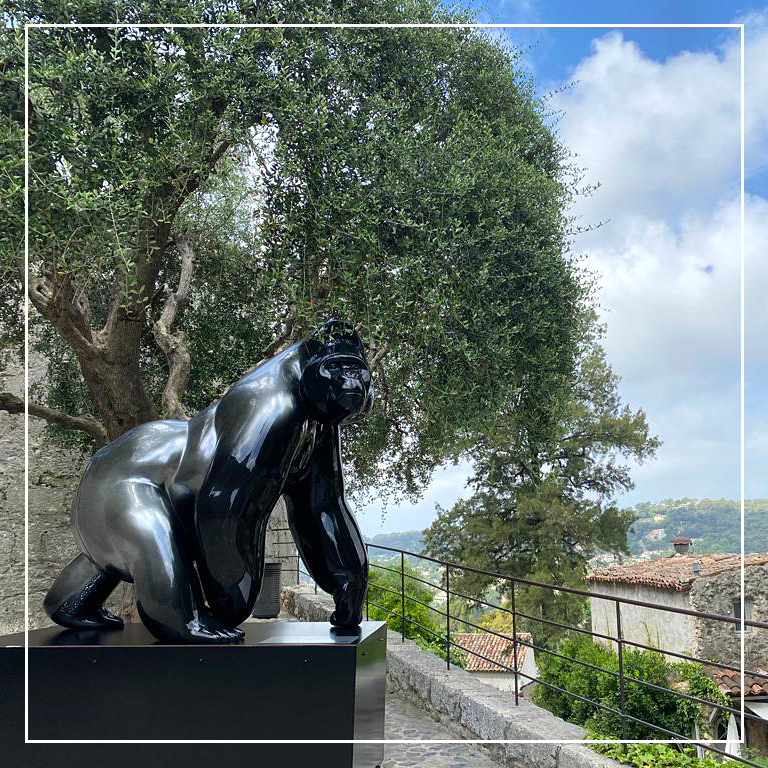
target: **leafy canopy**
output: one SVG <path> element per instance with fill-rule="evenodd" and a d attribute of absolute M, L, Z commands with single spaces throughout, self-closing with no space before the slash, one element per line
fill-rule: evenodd
<path fill-rule="evenodd" d="M 632 510 L 620 510 L 614 500 L 615 494 L 633 487 L 628 466 L 619 462 L 623 456 L 639 462 L 652 456 L 660 442 L 650 435 L 644 413 L 622 405 L 617 393 L 618 382 L 593 334 L 581 347 L 576 379 L 569 400 L 551 424 L 546 442 L 532 441 L 525 412 L 512 407 L 503 412 L 503 417 L 469 454 L 474 458 L 473 496 L 458 501 L 451 510 L 439 509 L 437 518 L 425 533 L 425 551 L 439 558 L 471 563 L 478 568 L 558 586 L 582 587 L 589 560 L 598 552 L 627 553 L 627 531 L 633 520 Z M 517 609 L 532 617 L 521 622 L 521 627 L 532 633 L 537 642 L 552 644 L 562 632 L 536 618 L 577 626 L 583 621 L 584 600 L 577 595 L 525 585 L 517 588 Z M 494 582 L 494 578 L 466 571 L 461 576 L 460 590 L 479 597 Z M 497 588 L 509 595 L 510 582 L 502 582 Z"/>
<path fill-rule="evenodd" d="M 470 29 L 135 29 L 34 29 L 30 31 L 30 239 L 32 276 L 55 281 L 55 304 L 37 332 L 41 349 L 54 360 L 45 396 L 49 405 L 93 416 L 107 425 L 110 436 L 160 412 L 168 367 L 150 332 L 179 273 L 178 233 L 189 233 L 196 257 L 189 301 L 177 320 L 191 354 L 191 375 L 181 399 L 190 411 L 203 407 L 276 343 L 296 340 L 335 310 L 361 328 L 379 359 L 376 408 L 346 441 L 357 475 L 369 486 L 417 494 L 438 465 L 469 450 L 486 434 L 498 434 L 497 414 L 512 406 L 526 413 L 529 440 L 541 441 L 569 386 L 589 288 L 568 253 L 569 221 L 565 213 L 577 182 L 565 151 L 548 126 L 546 110 L 518 70 L 516 54 Z M 23 3 L 10 10 L 18 21 L 243 22 L 287 18 L 282 4 L 220 4 L 175 1 Z M 289 10 L 302 20 L 466 21 L 468 16 L 445 11 L 429 0 L 370 0 L 358 4 L 297 3 Z M 523 504 L 540 505 L 546 500 L 537 491 Z M 18 77 L 11 97 L 19 108 Z"/>

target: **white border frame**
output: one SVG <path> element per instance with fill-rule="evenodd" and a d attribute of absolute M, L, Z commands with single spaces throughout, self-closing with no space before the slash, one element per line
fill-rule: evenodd
<path fill-rule="evenodd" d="M 24 716 L 25 744 L 88 744 L 92 743 L 151 744 L 207 743 L 268 744 L 276 743 L 295 744 L 353 744 L 357 743 L 396 744 L 420 743 L 493 744 L 523 743 L 544 744 L 636 743 L 699 744 L 723 744 L 720 740 L 469 740 L 458 739 L 438 740 L 127 740 L 29 740 L 28 640 L 29 626 L 29 551 L 28 547 L 29 431 L 28 391 L 29 351 L 28 324 L 29 308 L 28 285 L 29 255 L 29 124 L 28 101 L 29 71 L 29 30 L 36 28 L 264 28 L 274 27 L 291 28 L 472 28 L 585 28 L 608 29 L 637 28 L 704 28 L 740 30 L 740 254 L 741 261 L 740 282 L 741 303 L 740 322 L 740 429 L 741 443 L 740 468 L 741 559 L 740 576 L 741 598 L 740 662 L 741 700 L 741 737 L 738 743 L 744 744 L 744 484 L 745 432 L 744 409 L 744 357 L 745 319 L 744 304 L 745 290 L 744 269 L 745 169 L 744 156 L 744 23 L 707 24 L 658 23 L 596 24 L 473 23 L 453 24 L 319 23 L 313 24 L 297 23 L 207 24 L 201 23 L 179 24 L 170 23 L 136 24 L 125 23 L 85 24 L 36 23 L 24 25 L 24 134 L 25 181 L 24 254 L 25 269 L 24 286 L 24 325 L 25 347 L 24 384 L 25 388 L 24 439 L 25 575 Z"/>

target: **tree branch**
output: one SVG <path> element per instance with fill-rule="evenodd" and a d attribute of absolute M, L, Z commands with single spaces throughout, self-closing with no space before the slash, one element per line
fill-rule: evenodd
<path fill-rule="evenodd" d="M 262 360 L 256 365 L 259 365 L 273 356 L 288 342 L 292 342 L 296 330 L 295 323 L 297 315 L 297 304 L 291 303 L 286 314 L 283 318 L 280 328 L 273 341 L 266 347 L 262 353 Z"/>
<path fill-rule="evenodd" d="M 373 372 L 378 366 L 382 358 L 388 353 L 389 349 L 388 345 L 385 343 L 381 348 L 376 351 L 374 355 L 369 364 L 369 369 Z"/>
<path fill-rule="evenodd" d="M 107 444 L 107 432 L 101 423 L 89 416 L 72 416 L 33 402 L 29 402 L 28 407 L 29 414 L 43 419 L 64 428 L 86 432 L 95 439 L 97 448 Z M 12 414 L 24 414 L 24 400 L 10 393 L 0 393 L 0 409 Z"/>
<path fill-rule="evenodd" d="M 153 334 L 156 342 L 165 355 L 168 363 L 169 373 L 162 397 L 162 404 L 164 415 L 171 418 L 187 419 L 188 415 L 180 400 L 186 386 L 190 370 L 190 357 L 184 332 L 180 330 L 174 333 L 170 331 L 178 310 L 187 300 L 190 292 L 194 260 L 194 254 L 187 235 L 182 233 L 174 238 L 181 260 L 181 269 L 178 287 L 175 292 L 167 289 L 167 299 L 160 318 L 153 326 Z"/>
<path fill-rule="evenodd" d="M 29 300 L 39 313 L 51 323 L 72 348 L 81 353 L 92 353 L 95 349 L 94 339 L 90 323 L 90 308 L 85 290 L 81 287 L 76 286 L 68 275 L 53 277 L 47 275 L 40 277 L 29 277 L 28 290 Z M 24 279 L 24 266 L 22 261 L 19 266 L 22 279 Z"/>

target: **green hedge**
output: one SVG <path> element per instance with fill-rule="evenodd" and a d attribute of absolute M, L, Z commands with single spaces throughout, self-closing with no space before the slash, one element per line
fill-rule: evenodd
<path fill-rule="evenodd" d="M 558 645 L 557 652 L 594 666 L 597 670 L 544 653 L 536 654 L 541 680 L 602 705 L 587 703 L 540 684 L 534 692 L 534 701 L 563 719 L 583 726 L 607 738 L 648 739 L 664 739 L 667 735 L 656 729 L 626 719 L 624 732 L 620 716 L 602 707 L 621 711 L 621 692 L 619 679 L 613 673 L 618 673 L 618 659 L 616 653 L 604 647 L 595 645 L 588 636 L 569 637 Z M 724 705 L 729 705 L 729 699 L 720 692 L 713 681 L 707 677 L 700 665 L 688 662 L 669 664 L 659 652 L 625 650 L 623 657 L 624 675 L 667 689 L 662 691 L 625 680 L 624 691 L 626 714 L 690 738 L 697 720 L 702 734 L 706 732 L 707 725 L 700 705 L 675 695 L 676 691 Z"/>
<path fill-rule="evenodd" d="M 675 747 L 664 744 L 590 744 L 592 748 L 599 753 L 636 768 L 723 768 L 723 763 L 711 757 L 700 759 L 696 757 L 695 750 L 689 747 L 684 752 Z M 594 734 L 590 734 L 590 738 L 603 738 Z M 728 765 L 737 765 L 731 761 Z"/>
<path fill-rule="evenodd" d="M 433 599 L 433 594 L 413 576 L 422 578 L 418 572 L 405 562 L 405 636 L 411 639 L 424 649 L 444 659 L 446 658 L 446 636 L 443 618 L 439 612 L 428 607 Z M 403 628 L 400 566 L 385 562 L 379 564 L 372 562 L 369 571 L 368 600 L 368 614 L 370 619 L 386 621 L 390 629 L 401 634 Z M 459 649 L 451 648 L 451 663 L 463 667 L 466 653 Z M 391 570 L 386 570 L 376 565 L 382 565 Z"/>

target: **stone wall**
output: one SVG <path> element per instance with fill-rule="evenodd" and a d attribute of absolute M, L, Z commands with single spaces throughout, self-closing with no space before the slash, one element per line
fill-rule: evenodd
<path fill-rule="evenodd" d="M 598 754 L 585 745 L 562 742 L 586 739 L 586 733 L 582 728 L 568 723 L 523 699 L 515 706 L 514 697 L 474 678 L 462 669 L 454 668 L 448 670 L 442 659 L 421 649 L 410 640 L 401 643 L 401 637 L 390 632 L 388 640 L 387 663 L 387 686 L 389 691 L 410 701 L 441 723 L 459 738 L 475 740 L 519 740 L 515 743 L 482 745 L 500 765 L 510 768 L 620 768 L 620 764 Z M 312 588 L 302 585 L 283 589 L 281 596 L 283 610 L 301 620 L 312 621 L 327 621 L 333 608 L 333 600 L 324 593 L 314 594 Z"/>
<path fill-rule="evenodd" d="M 740 662 L 740 633 L 735 625 L 720 621 L 709 621 L 674 613 L 622 603 L 621 610 L 623 635 L 626 639 L 682 654 L 738 666 Z M 592 585 L 595 591 L 605 594 L 707 613 L 733 616 L 733 603 L 740 600 L 740 570 L 734 569 L 706 577 L 699 577 L 693 583 L 690 590 L 682 591 L 662 589 L 644 585 L 602 582 Z M 751 603 L 751 619 L 759 621 L 768 621 L 768 565 L 753 565 L 745 569 L 745 599 Z M 747 668 L 756 671 L 765 669 L 768 662 L 768 631 L 749 628 L 745 635 L 745 663 Z M 615 601 L 591 598 L 592 631 L 604 634 L 616 635 Z"/>
<path fill-rule="evenodd" d="M 29 624 L 31 629 L 51 624 L 42 610 L 42 602 L 47 590 L 64 565 L 77 554 L 69 523 L 69 511 L 75 487 L 87 462 L 87 457 L 76 451 L 53 446 L 44 437 L 44 423 L 38 419 L 29 419 Z M 0 635 L 24 630 L 24 417 L 0 411 Z M 280 501 L 270 518 L 267 537 L 267 560 L 283 562 L 282 584 L 296 584 L 295 546 L 291 535 L 287 528 L 284 504 Z M 12 364 L 0 373 L 0 389 L 23 396 L 24 374 L 22 365 Z M 45 360 L 33 355 L 30 362 L 30 384 L 41 380 L 45 371 Z M 108 604 L 114 609 L 119 600 L 119 588 Z"/>
<path fill-rule="evenodd" d="M 76 550 L 69 526 L 69 512 L 75 479 L 85 466 L 85 459 L 78 451 L 66 450 L 48 445 L 43 435 L 44 424 L 39 420 L 30 417 L 29 425 L 29 628 L 36 628 L 50 623 L 42 610 L 42 600 L 48 587 L 64 564 L 74 557 Z M 23 630 L 24 619 L 24 416 L 0 412 L 0 465 L 3 469 L 0 480 L 0 551 L 3 566 L 0 570 L 0 634 Z M 24 374 L 22 365 L 11 365 L 0 375 L 0 388 L 23 397 Z M 44 363 L 38 358 L 32 358 L 30 368 L 30 385 L 40 380 L 44 373 Z"/>
<path fill-rule="evenodd" d="M 23 419 L 0 410 L 0 634 L 12 633 L 23 627 L 24 619 L 24 491 L 23 485 L 24 471 L 23 453 L 24 449 Z M 17 365 L 9 367 L 0 373 L 0 388 L 20 395 L 23 388 L 23 368 Z"/>
<path fill-rule="evenodd" d="M 721 572 L 713 576 L 699 578 L 694 581 L 690 593 L 690 607 L 696 611 L 733 616 L 733 603 L 740 601 L 740 569 Z M 703 658 L 736 665 L 740 665 L 740 631 L 736 625 L 716 621 L 696 620 L 696 637 L 697 655 Z M 758 621 L 768 621 L 768 565 L 745 567 L 744 599 L 751 602 L 751 619 Z M 764 670 L 768 664 L 768 631 L 748 627 L 744 637 L 745 655 L 745 666 L 754 671 Z"/>
<path fill-rule="evenodd" d="M 293 585 L 299 582 L 296 567 L 296 547 L 291 533 L 288 529 L 287 515 L 284 501 L 281 497 L 271 514 L 267 529 L 266 548 L 266 562 L 281 562 L 281 585 Z M 302 571 L 306 569 L 302 565 Z"/>

